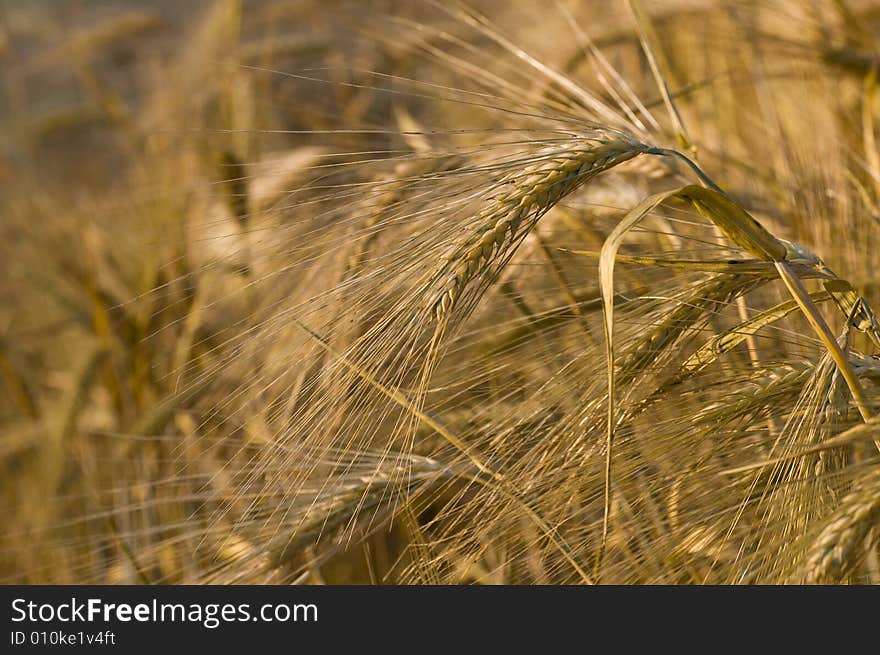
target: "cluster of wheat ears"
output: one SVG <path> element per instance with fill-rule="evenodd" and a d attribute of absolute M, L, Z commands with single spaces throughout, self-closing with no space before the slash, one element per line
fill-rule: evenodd
<path fill-rule="evenodd" d="M 20 187 L 2 192 L 9 216 L 1 257 L 9 262 L 0 344 L 4 524 L 0 561 L 5 580 L 30 582 L 745 583 L 880 583 L 880 327 L 869 302 L 878 296 L 875 251 L 880 235 L 880 101 L 875 96 L 880 8 L 868 1 L 789 2 L 573 3 L 392 3 L 381 16 L 371 3 L 217 1 L 175 42 L 143 8 L 115 16 L 70 40 L 72 68 L 92 113 L 65 106 L 30 128 Z M 101 53 L 146 32 L 172 54 L 132 65 L 138 89 L 119 89 Z M 77 187 L 41 172 L 40 149 L 77 162 L 103 151 L 105 168 Z M 13 82 L 59 69 L 59 58 L 44 54 L 8 73 Z"/>

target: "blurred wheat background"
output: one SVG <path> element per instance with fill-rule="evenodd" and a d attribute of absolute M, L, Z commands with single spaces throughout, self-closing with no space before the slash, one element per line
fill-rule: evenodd
<path fill-rule="evenodd" d="M 431 2 L 395 0 L 6 1 L 0 2 L 0 477 L 0 581 L 20 583 L 614 583 L 618 584 L 880 583 L 880 329 L 871 307 L 880 304 L 877 267 L 880 242 L 880 3 L 867 0 L 600 0 Z"/>

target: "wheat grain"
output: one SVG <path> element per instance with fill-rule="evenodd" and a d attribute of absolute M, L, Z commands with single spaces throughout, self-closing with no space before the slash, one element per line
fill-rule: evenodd
<path fill-rule="evenodd" d="M 478 216 L 475 228 L 469 229 L 446 257 L 437 274 L 440 284 L 431 305 L 438 320 L 445 318 L 473 280 L 490 269 L 494 261 L 508 257 L 523 238 L 530 232 L 545 213 L 563 198 L 596 176 L 647 151 L 648 147 L 630 136 L 615 132 L 600 132 L 575 139 L 563 146 L 552 147 L 536 155 L 540 162 L 509 175 L 500 182 L 500 192 Z"/>
<path fill-rule="evenodd" d="M 874 470 L 859 481 L 855 490 L 844 498 L 839 508 L 819 534 L 810 547 L 805 567 L 805 580 L 811 583 L 837 582 L 845 578 L 858 563 L 858 549 L 864 545 L 865 539 L 872 530 L 880 517 L 880 470 Z"/>

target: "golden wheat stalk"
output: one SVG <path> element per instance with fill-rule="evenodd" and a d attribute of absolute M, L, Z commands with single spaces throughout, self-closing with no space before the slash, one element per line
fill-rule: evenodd
<path fill-rule="evenodd" d="M 857 565 L 863 552 L 858 552 L 865 546 L 872 547 L 877 537 L 876 531 L 869 543 L 865 543 L 866 538 L 871 534 L 880 517 L 880 470 L 875 469 L 861 479 L 854 490 L 843 499 L 840 506 L 813 542 L 809 550 L 804 570 L 805 580 L 810 583 L 839 582 L 852 572 Z"/>
<path fill-rule="evenodd" d="M 477 218 L 477 227 L 468 230 L 453 247 L 436 273 L 439 285 L 431 304 L 438 321 L 446 317 L 471 282 L 488 271 L 494 261 L 508 257 L 544 214 L 562 199 L 598 175 L 647 151 L 648 147 L 630 136 L 617 132 L 599 132 L 577 138 L 563 145 L 550 148 L 537 155 L 539 162 L 512 173 L 501 180 L 498 193 Z"/>

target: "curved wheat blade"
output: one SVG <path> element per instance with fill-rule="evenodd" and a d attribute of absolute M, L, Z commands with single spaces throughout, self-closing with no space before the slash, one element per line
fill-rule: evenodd
<path fill-rule="evenodd" d="M 614 344 L 613 340 L 614 312 L 613 298 L 614 294 L 614 267 L 617 252 L 625 236 L 632 229 L 654 209 L 668 199 L 677 196 L 681 190 L 674 190 L 651 196 L 643 201 L 623 218 L 605 240 L 599 257 L 599 282 L 602 302 L 607 374 L 607 413 L 606 438 L 605 483 L 602 536 L 596 559 L 596 577 L 599 577 L 607 539 L 610 508 L 612 454 L 615 420 L 615 405 Z"/>

